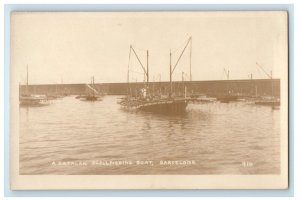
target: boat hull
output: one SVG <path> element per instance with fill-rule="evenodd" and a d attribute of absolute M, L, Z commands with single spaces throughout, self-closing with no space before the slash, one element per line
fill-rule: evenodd
<path fill-rule="evenodd" d="M 82 96 L 77 98 L 76 96 L 76 98 L 81 100 L 82 101 L 92 101 L 90 102 L 97 101 L 102 101 L 102 98 L 99 96 Z"/>
<path fill-rule="evenodd" d="M 141 105 L 138 108 L 138 110 L 155 113 L 166 114 L 181 114 L 186 112 L 186 108 L 188 103 L 188 101 L 184 100 L 173 100 L 169 101 L 162 101 L 149 103 Z"/>
<path fill-rule="evenodd" d="M 27 107 L 33 107 L 44 106 L 49 105 L 49 103 L 48 99 L 44 98 L 40 98 L 34 97 L 28 96 L 30 97 L 20 97 L 19 101 L 20 106 Z"/>
<path fill-rule="evenodd" d="M 280 106 L 280 102 L 278 101 L 258 101 L 254 103 L 257 105 L 272 106 L 272 107 L 279 106 Z"/>
<path fill-rule="evenodd" d="M 233 101 L 237 101 L 238 99 L 238 97 L 236 96 L 221 96 L 223 97 L 219 97 L 216 99 L 222 103 L 228 103 Z"/>

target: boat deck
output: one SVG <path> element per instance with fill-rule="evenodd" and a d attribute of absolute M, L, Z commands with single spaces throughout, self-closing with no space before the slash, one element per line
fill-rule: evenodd
<path fill-rule="evenodd" d="M 124 99 L 119 102 L 120 105 L 126 108 L 134 109 L 139 110 L 150 112 L 165 113 L 181 113 L 185 112 L 185 110 L 189 101 L 189 99 L 183 98 L 179 98 L 175 99 L 168 99 L 148 100 L 132 99 Z"/>

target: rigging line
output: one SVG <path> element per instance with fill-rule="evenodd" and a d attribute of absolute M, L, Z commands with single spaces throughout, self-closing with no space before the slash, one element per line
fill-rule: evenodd
<path fill-rule="evenodd" d="M 127 77 L 127 81 L 129 84 L 129 75 L 130 67 L 131 53 L 131 47 L 129 53 L 128 67 Z"/>
<path fill-rule="evenodd" d="M 184 44 L 185 44 L 189 41 L 189 37 L 186 41 L 186 39 L 182 42 L 181 42 L 179 46 L 176 46 L 178 47 L 173 49 L 176 49 L 171 52 L 175 53 L 181 49 L 183 46 L 184 48 Z"/>
<path fill-rule="evenodd" d="M 270 78 L 272 79 L 272 77 L 270 76 L 271 75 L 267 73 L 258 63 L 257 61 L 256 64 L 256 65 L 261 68 L 266 75 Z"/>
<path fill-rule="evenodd" d="M 192 81 L 192 37 L 190 37 L 190 81 Z"/>
<path fill-rule="evenodd" d="M 184 52 L 190 42 L 191 38 L 192 37 L 190 37 L 182 52 L 181 53 L 181 54 L 178 59 L 175 65 L 174 66 L 173 71 L 172 69 L 172 73 L 173 73 L 176 67 Z"/>
<path fill-rule="evenodd" d="M 133 45 L 132 44 L 132 48 L 134 46 L 135 49 L 137 50 L 146 52 L 148 50 L 144 49 L 138 48 Z"/>
<path fill-rule="evenodd" d="M 133 50 L 133 51 L 141 66 L 144 71 L 144 72 L 148 77 L 148 74 L 145 69 L 138 56 L 132 46 L 129 47 Z"/>

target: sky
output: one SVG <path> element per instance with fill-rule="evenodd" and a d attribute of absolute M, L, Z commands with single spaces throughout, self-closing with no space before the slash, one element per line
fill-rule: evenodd
<path fill-rule="evenodd" d="M 127 82 L 128 65 L 130 69 L 129 82 L 144 81 L 143 71 L 136 57 L 132 52 L 129 60 L 130 44 L 134 48 L 142 63 L 146 67 L 146 51 L 149 51 L 149 81 L 169 81 L 170 50 L 172 54 L 171 62 L 173 67 L 189 38 L 192 37 L 192 43 L 189 43 L 173 74 L 173 80 L 181 80 L 183 71 L 185 81 L 189 79 L 191 61 L 192 80 L 222 80 L 227 79 L 224 70 L 230 71 L 229 79 L 248 79 L 251 73 L 254 79 L 265 79 L 269 77 L 256 65 L 256 61 L 269 75 L 271 70 L 274 78 L 281 78 L 282 70 L 287 70 L 287 17 L 285 12 L 234 12 L 106 12 L 14 12 L 11 16 L 11 45 L 10 49 L 11 59 L 11 74 L 18 83 L 26 84 L 26 65 L 29 70 L 29 84 L 85 83 L 89 83 L 93 75 L 96 83 Z M 190 50 L 192 56 L 190 61 Z"/>

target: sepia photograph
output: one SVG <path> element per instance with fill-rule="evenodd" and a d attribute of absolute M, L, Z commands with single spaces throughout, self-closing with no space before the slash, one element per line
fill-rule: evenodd
<path fill-rule="evenodd" d="M 11 123 L 11 189 L 140 189 L 195 189 L 234 188 L 283 189 L 288 187 L 288 13 L 284 11 L 221 11 L 177 12 L 12 12 L 10 16 L 10 101 Z"/>

